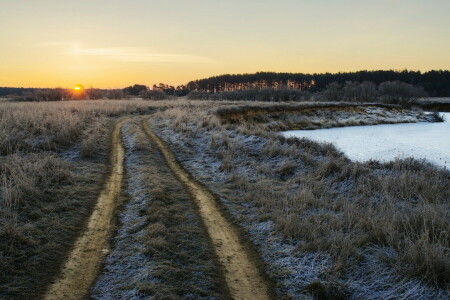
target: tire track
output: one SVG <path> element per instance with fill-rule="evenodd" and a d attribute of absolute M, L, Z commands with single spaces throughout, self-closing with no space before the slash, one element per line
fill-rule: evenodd
<path fill-rule="evenodd" d="M 212 242 L 217 258 L 222 267 L 227 286 L 233 299 L 271 299 L 271 291 L 267 282 L 259 271 L 248 250 L 241 241 L 236 231 L 223 215 L 220 210 L 213 195 L 198 183 L 192 179 L 189 175 L 178 163 L 174 155 L 163 141 L 152 131 L 148 125 L 149 117 L 143 121 L 143 127 L 145 132 L 149 139 L 155 143 L 163 155 L 169 167 L 177 178 L 187 187 L 197 205 L 201 217 L 204 223 Z"/>
<path fill-rule="evenodd" d="M 121 125 L 131 117 L 126 117 L 117 122 L 114 128 L 112 136 L 112 148 L 110 156 L 110 162 L 112 166 L 111 172 L 99 196 L 93 211 L 89 219 L 87 227 L 83 233 L 77 240 L 63 268 L 60 276 L 55 282 L 51 284 L 44 298 L 48 300 L 73 299 L 83 299 L 89 295 L 89 289 L 98 274 L 104 255 L 108 252 L 109 240 L 113 226 L 112 222 L 121 188 L 123 175 L 124 148 L 121 142 Z"/>

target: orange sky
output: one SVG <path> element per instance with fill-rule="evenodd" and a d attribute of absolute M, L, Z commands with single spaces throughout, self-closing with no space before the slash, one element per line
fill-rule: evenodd
<path fill-rule="evenodd" d="M 49 87 L 71 87 L 79 83 L 87 87 L 114 88 L 138 83 L 150 85 L 161 82 L 177 85 L 196 79 L 227 73 L 249 73 L 259 71 L 298 72 L 308 73 L 383 69 L 410 69 L 415 70 L 450 69 L 450 19 L 447 14 L 450 10 L 450 0 L 386 0 L 370 1 L 366 0 L 314 1 L 290 0 L 269 1 L 259 0 L 231 0 L 225 1 L 203 0 L 167 0 L 163 1 L 141 0 L 34 0 L 0 1 L 0 86 Z"/>

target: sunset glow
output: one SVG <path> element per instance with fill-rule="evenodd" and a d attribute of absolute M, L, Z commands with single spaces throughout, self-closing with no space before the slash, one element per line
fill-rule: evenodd
<path fill-rule="evenodd" d="M 0 1 L 0 71 L 0 86 L 49 87 L 72 87 L 74 82 L 83 81 L 86 85 L 101 88 L 119 88 L 136 83 L 150 85 L 161 82 L 177 85 L 200 78 L 229 73 L 248 73 L 263 71 L 312 73 L 383 69 L 408 69 L 425 71 L 433 69 L 449 69 L 450 27 L 450 0 L 397 0 L 363 1 L 357 0 L 329 1 L 282 0 L 278 1 L 254 0 L 207 1 L 203 0 L 185 1 L 155 1 L 151 0 L 119 1 L 67 1 L 45 0 L 40 1 L 22 0 L 20 1 Z"/>

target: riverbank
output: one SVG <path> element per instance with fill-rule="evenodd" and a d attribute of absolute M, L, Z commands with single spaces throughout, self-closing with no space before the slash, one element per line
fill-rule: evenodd
<path fill-rule="evenodd" d="M 450 113 L 442 113 L 445 122 L 434 123 L 424 122 L 410 124 L 400 124 L 369 126 L 347 127 L 327 129 L 320 129 L 312 131 L 303 130 L 282 132 L 285 137 L 307 138 L 319 142 L 333 143 L 337 148 L 345 153 L 350 159 L 362 162 L 370 160 L 375 160 L 387 162 L 399 158 L 404 158 L 413 157 L 416 159 L 424 159 L 438 166 L 450 169 L 450 140 L 447 135 L 450 131 Z"/>
<path fill-rule="evenodd" d="M 254 125 L 267 131 L 304 130 L 311 130 L 315 129 L 366 125 L 389 124 L 427 122 L 440 122 L 439 114 L 428 114 L 416 109 L 410 109 L 396 105 L 368 104 L 359 105 L 347 103 L 311 103 L 272 105 L 258 103 L 254 105 L 240 105 L 224 108 L 217 110 L 217 115 L 222 122 L 231 123 L 245 122 L 250 126 Z"/>
<path fill-rule="evenodd" d="M 385 164 L 374 162 L 362 164 L 352 162 L 330 144 L 320 144 L 306 140 L 286 139 L 241 120 L 234 122 L 221 122 L 212 106 L 199 109 L 194 105 L 184 110 L 175 107 L 158 114 L 151 124 L 157 134 L 167 142 L 183 166 L 202 183 L 212 189 L 231 218 L 242 227 L 264 261 L 268 274 L 275 284 L 278 297 L 306 298 L 310 295 L 333 298 L 357 297 L 376 299 L 394 299 L 412 295 L 417 298 L 430 299 L 446 299 L 449 295 L 446 287 L 450 270 L 448 255 L 444 250 L 449 246 L 445 233 L 448 226 L 446 202 L 449 197 L 450 179 L 449 174 L 426 163 L 413 160 L 399 160 Z M 432 233 L 427 224 L 433 223 Z"/>

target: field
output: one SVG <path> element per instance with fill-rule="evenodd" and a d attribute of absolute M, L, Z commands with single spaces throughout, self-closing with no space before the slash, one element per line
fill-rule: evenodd
<path fill-rule="evenodd" d="M 0 298 L 11 299 L 149 299 L 348 299 L 448 299 L 450 285 L 449 224 L 450 172 L 423 161 L 408 159 L 383 163 L 372 161 L 361 163 L 351 161 L 331 144 L 322 144 L 303 139 L 284 138 L 276 131 L 290 129 L 307 129 L 403 122 L 436 121 L 438 116 L 390 105 L 367 105 L 324 103 L 282 104 L 247 102 L 169 100 L 153 101 L 132 99 L 52 102 L 0 102 Z"/>

